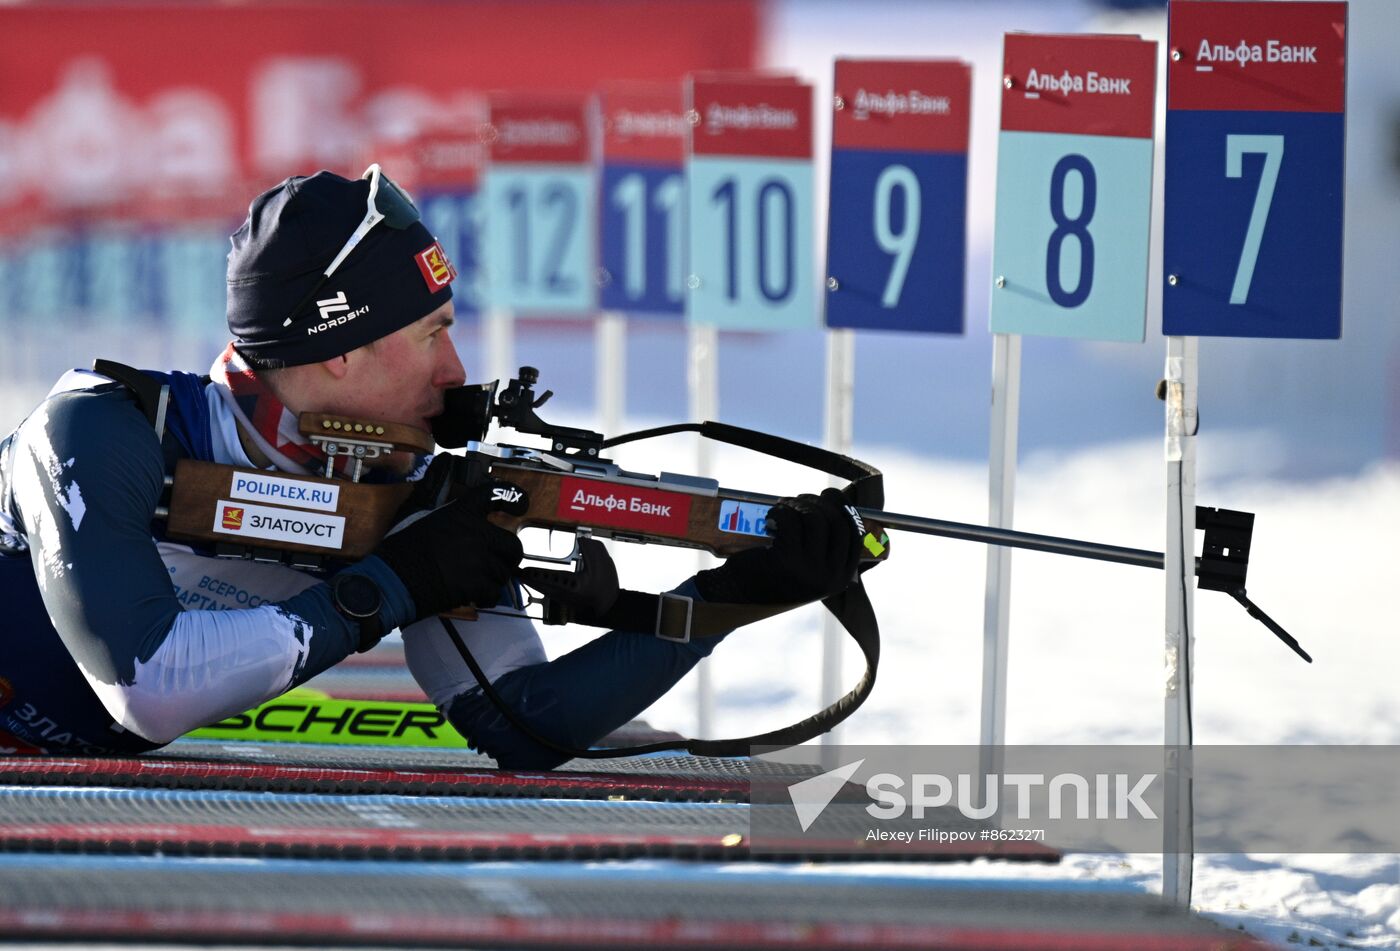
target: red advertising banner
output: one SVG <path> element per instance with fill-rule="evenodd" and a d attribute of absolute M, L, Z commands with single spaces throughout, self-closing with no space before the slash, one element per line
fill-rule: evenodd
<path fill-rule="evenodd" d="M 684 538 L 688 532 L 692 497 L 687 494 L 630 486 L 619 486 L 593 480 L 566 477 L 561 480 L 556 516 L 564 519 L 595 520 L 601 525 Z"/>
<path fill-rule="evenodd" d="M 695 77 L 690 84 L 694 126 L 691 143 L 691 154 L 810 159 L 813 153 L 812 86 L 785 77 L 771 78 L 760 77 L 715 79 Z"/>
<path fill-rule="evenodd" d="M 1171 7 L 1170 102 L 1171 109 L 1338 113 L 1345 111 L 1346 3 L 1339 2 L 1174 2 Z"/>
<path fill-rule="evenodd" d="M 585 95 L 518 93 L 491 96 L 486 137 L 489 147 L 489 160 L 493 163 L 526 163 L 587 164 L 591 158 L 591 120 L 590 97 Z"/>
<path fill-rule="evenodd" d="M 415 195 L 421 192 L 476 190 L 486 158 L 486 146 L 482 133 L 487 117 L 486 103 L 481 101 L 477 110 L 465 109 L 458 123 L 450 125 L 429 125 L 410 135 L 367 144 L 363 161 L 356 161 L 352 168 L 378 161 L 391 175 L 395 182 Z"/>
<path fill-rule="evenodd" d="M 600 100 L 603 122 L 603 161 L 645 162 L 680 166 L 684 161 L 686 136 L 688 131 L 685 115 L 683 86 L 679 83 L 608 83 L 600 89 Z"/>
<path fill-rule="evenodd" d="M 968 150 L 972 66 L 965 62 L 947 61 L 836 60 L 834 94 L 840 104 L 833 114 L 833 148 L 964 153 Z"/>
<path fill-rule="evenodd" d="M 451 169 L 473 164 L 464 147 L 480 119 L 484 90 L 591 90 L 604 80 L 676 81 L 693 69 L 751 69 L 758 54 L 758 0 L 673 0 L 664 4 L 575 0 L 538 0 L 527 7 L 501 0 L 468 4 L 357 2 L 333 4 L 35 4 L 0 7 L 0 167 L 7 181 L 0 193 L 0 221 L 133 216 L 154 219 L 240 216 L 250 197 L 283 177 L 325 167 L 357 176 L 370 149 L 384 158 L 398 148 L 416 167 L 386 170 L 403 179 L 452 175 Z"/>
<path fill-rule="evenodd" d="M 1001 130 L 1146 138 L 1152 138 L 1155 106 L 1156 43 L 1133 36 L 1025 34 L 1005 35 Z"/>

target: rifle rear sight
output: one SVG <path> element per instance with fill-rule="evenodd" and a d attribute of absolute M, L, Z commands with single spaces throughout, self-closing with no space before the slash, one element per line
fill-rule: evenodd
<path fill-rule="evenodd" d="M 536 397 L 533 387 L 539 380 L 539 370 L 525 365 L 497 396 L 499 381 L 453 389 L 446 393 L 444 413 L 433 421 L 434 438 L 443 448 L 458 448 L 474 441 L 483 442 L 493 420 L 503 427 L 549 439 L 552 451 L 563 456 L 599 461 L 604 435 L 593 431 L 550 424 L 541 419 L 535 411 L 553 396 L 551 389 Z"/>

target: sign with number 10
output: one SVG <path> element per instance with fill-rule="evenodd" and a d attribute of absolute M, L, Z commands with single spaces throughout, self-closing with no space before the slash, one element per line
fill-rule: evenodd
<path fill-rule="evenodd" d="M 788 80 L 717 78 L 688 79 L 692 126 L 687 172 L 689 269 L 687 302 L 688 319 L 726 329 L 772 330 L 815 326 L 814 293 L 812 131 L 812 86 Z"/>
<path fill-rule="evenodd" d="M 682 314 L 684 305 L 683 212 L 683 166 L 688 128 L 684 114 L 683 88 L 678 82 L 670 84 L 615 83 L 603 87 L 600 98 L 603 118 L 603 153 L 601 222 L 601 307 L 606 310 L 635 314 Z"/>
<path fill-rule="evenodd" d="M 991 329 L 997 332 L 1140 342 L 1144 340 L 1154 131 L 1156 43 L 1135 37 L 1009 34 L 1005 37 L 1002 115 L 997 174 Z"/>
<path fill-rule="evenodd" d="M 954 333 L 963 332 L 967 169 L 970 105 L 971 66 L 952 61 L 837 60 L 835 72 L 827 274 L 827 326 Z"/>
<path fill-rule="evenodd" d="M 596 307 L 596 184 L 591 165 L 589 102 L 585 97 L 494 97 L 490 103 L 489 162 L 484 179 L 487 280 L 486 291 L 489 306 L 522 314 L 590 315 Z"/>
<path fill-rule="evenodd" d="M 1163 332 L 1167 334 L 1336 339 L 1341 335 L 1342 229 L 1343 216 L 1346 3 L 1192 2 L 1171 5 L 1165 191 Z"/>

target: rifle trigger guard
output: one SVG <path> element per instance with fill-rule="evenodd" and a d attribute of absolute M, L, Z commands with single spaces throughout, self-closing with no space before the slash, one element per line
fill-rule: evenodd
<path fill-rule="evenodd" d="M 579 529 L 575 535 L 572 550 L 565 556 L 539 555 L 527 553 L 522 557 L 527 560 L 556 564 L 575 564 L 582 559 L 582 553 L 580 539 L 591 537 L 591 532 L 587 529 Z"/>

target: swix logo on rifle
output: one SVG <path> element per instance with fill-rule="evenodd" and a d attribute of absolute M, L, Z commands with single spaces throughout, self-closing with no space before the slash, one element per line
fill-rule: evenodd
<path fill-rule="evenodd" d="M 414 257 L 430 291 L 434 292 L 449 285 L 457 275 L 455 268 L 447 257 L 439 243 L 435 242 Z"/>
<path fill-rule="evenodd" d="M 511 515 L 520 516 L 525 514 L 529 508 L 529 501 L 527 493 L 516 485 L 502 481 L 492 481 L 491 486 L 491 491 L 487 507 L 494 511 L 501 511 Z"/>
<path fill-rule="evenodd" d="M 333 297 L 316 301 L 321 319 L 319 323 L 309 326 L 306 333 L 312 335 L 349 322 L 367 313 L 371 306 L 367 304 L 357 310 L 352 310 L 345 292 L 341 291 Z"/>
<path fill-rule="evenodd" d="M 561 482 L 557 515 L 574 522 L 632 530 L 675 537 L 687 537 L 692 497 L 686 494 L 611 484 L 600 480 L 564 478 Z"/>

